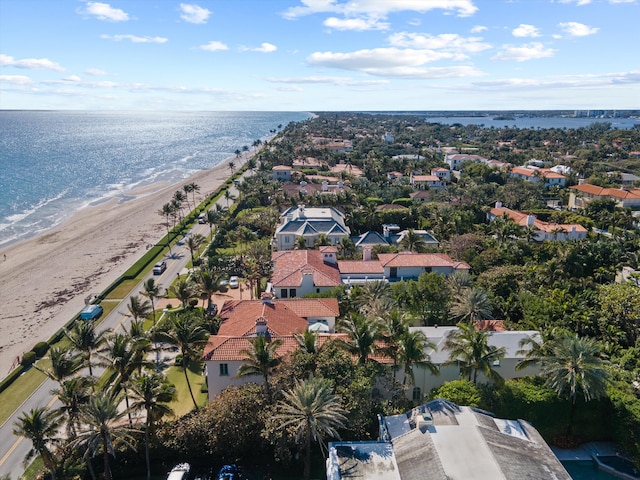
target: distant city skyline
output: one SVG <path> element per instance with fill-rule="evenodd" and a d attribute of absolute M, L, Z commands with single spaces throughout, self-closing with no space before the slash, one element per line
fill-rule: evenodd
<path fill-rule="evenodd" d="M 640 110 L 640 59 L 638 55 L 640 0 L 199 0 L 195 1 L 143 0 L 0 0 L 0 109 L 315 111 L 484 110 Z"/>

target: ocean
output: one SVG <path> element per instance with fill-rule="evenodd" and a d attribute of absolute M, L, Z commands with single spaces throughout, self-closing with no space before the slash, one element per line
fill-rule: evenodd
<path fill-rule="evenodd" d="M 198 171 L 214 167 L 246 146 L 250 148 L 256 140 L 264 140 L 289 123 L 309 119 L 311 114 L 304 112 L 98 112 L 76 111 L 0 111 L 0 246 L 5 246 L 33 236 L 58 225 L 76 211 L 86 206 L 124 195 L 132 189 L 161 181 L 176 183 Z"/>

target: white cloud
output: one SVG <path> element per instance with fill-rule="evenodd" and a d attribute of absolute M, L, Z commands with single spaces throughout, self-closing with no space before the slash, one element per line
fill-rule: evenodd
<path fill-rule="evenodd" d="M 640 71 L 629 71 L 631 72 L 596 74 L 562 76 L 543 78 L 539 79 L 523 78 L 512 78 L 500 80 L 480 82 L 473 83 L 471 87 L 489 89 L 499 91 L 505 88 L 542 88 L 546 89 L 551 88 L 585 88 L 622 85 L 631 84 L 640 84 Z"/>
<path fill-rule="evenodd" d="M 373 0 L 366 1 L 348 0 L 341 3 L 337 0 L 301 0 L 302 5 L 289 8 L 282 14 L 284 18 L 292 20 L 302 16 L 323 13 L 341 14 L 348 17 L 367 16 L 382 18 L 391 13 L 405 11 L 410 11 L 422 13 L 432 10 L 440 9 L 448 12 L 455 11 L 460 16 L 470 16 L 477 12 L 478 8 L 474 5 L 473 0 Z"/>
<path fill-rule="evenodd" d="M 245 46 L 241 46 L 240 49 L 242 51 L 250 51 L 264 53 L 271 53 L 277 50 L 277 48 L 275 45 L 265 42 L 263 43 L 262 43 L 260 47 L 250 48 Z"/>
<path fill-rule="evenodd" d="M 108 75 L 108 72 L 107 72 L 103 70 L 90 68 L 83 71 L 87 74 L 93 76 L 103 76 Z"/>
<path fill-rule="evenodd" d="M 505 46 L 502 51 L 493 57 L 492 60 L 509 61 L 514 61 L 521 62 L 541 58 L 552 57 L 555 53 L 554 49 L 546 48 L 542 43 L 536 42 L 531 43 L 519 46 Z"/>
<path fill-rule="evenodd" d="M 207 44 L 203 45 L 202 44 L 199 48 L 202 50 L 209 51 L 221 51 L 228 50 L 229 47 L 225 44 L 221 42 L 217 41 L 212 41 Z"/>
<path fill-rule="evenodd" d="M 564 23 L 559 23 L 558 27 L 562 29 L 565 35 L 572 37 L 579 37 L 591 35 L 596 34 L 600 28 L 590 27 L 582 23 L 574 22 L 566 22 Z"/>
<path fill-rule="evenodd" d="M 109 40 L 117 41 L 128 40 L 134 43 L 158 43 L 162 44 L 167 42 L 169 39 L 162 37 L 150 37 L 148 36 L 142 37 L 129 34 L 111 35 L 102 34 L 101 38 Z"/>
<path fill-rule="evenodd" d="M 128 14 L 121 9 L 113 8 L 108 4 L 99 2 L 87 2 L 84 9 L 79 9 L 78 12 L 82 14 L 95 17 L 100 20 L 112 21 L 114 22 L 127 21 L 130 19 Z"/>
<path fill-rule="evenodd" d="M 21 75 L 0 75 L 0 82 L 13 84 L 18 85 L 28 85 L 32 83 L 31 79 L 29 77 Z"/>
<path fill-rule="evenodd" d="M 381 22 L 373 18 L 348 18 L 342 19 L 334 17 L 328 17 L 323 23 L 324 26 L 337 30 L 367 31 L 368 30 L 387 30 L 390 28 L 390 24 L 385 22 Z"/>
<path fill-rule="evenodd" d="M 197 24 L 202 24 L 206 23 L 208 19 L 212 12 L 207 9 L 194 4 L 187 4 L 181 3 L 180 8 L 182 12 L 180 18 L 187 22 Z"/>
<path fill-rule="evenodd" d="M 537 37 L 541 36 L 538 28 L 532 25 L 525 24 L 521 24 L 512 31 L 512 35 L 516 37 Z"/>
<path fill-rule="evenodd" d="M 479 33 L 488 30 L 488 27 L 480 25 L 477 25 L 473 27 L 472 28 L 470 31 L 472 33 Z"/>
<path fill-rule="evenodd" d="M 12 66 L 18 68 L 31 69 L 29 70 L 41 69 L 52 70 L 61 72 L 66 70 L 57 63 L 47 59 L 26 59 L 16 60 L 11 56 L 0 54 L 0 66 Z"/>
<path fill-rule="evenodd" d="M 61 81 L 74 83 L 81 82 L 82 80 L 79 76 L 75 75 L 70 75 L 70 76 L 63 78 Z"/>
<path fill-rule="evenodd" d="M 479 52 L 491 48 L 490 44 L 482 43 L 480 37 L 463 37 L 457 34 L 442 34 L 435 36 L 427 34 L 423 34 L 403 32 L 399 32 L 390 36 L 388 40 L 392 46 L 397 47 L 421 49 L 442 50 L 454 52 Z"/>
<path fill-rule="evenodd" d="M 472 67 L 464 66 L 425 68 L 421 66 L 426 63 L 446 59 L 456 59 L 458 55 L 447 52 L 438 52 L 431 50 L 403 49 L 392 48 L 377 48 L 379 49 L 364 50 L 348 53 L 318 52 L 312 54 L 306 59 L 310 64 L 340 69 L 365 72 L 372 75 L 412 78 L 434 78 L 457 77 L 481 75 L 481 73 Z"/>
<path fill-rule="evenodd" d="M 310 77 L 290 77 L 280 78 L 272 77 L 265 79 L 268 81 L 273 83 L 294 84 L 329 84 L 339 86 L 366 86 L 386 84 L 390 82 L 386 80 L 357 80 L 350 77 L 315 76 Z"/>

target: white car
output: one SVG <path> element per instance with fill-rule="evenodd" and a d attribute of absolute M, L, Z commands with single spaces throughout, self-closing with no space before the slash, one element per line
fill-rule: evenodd
<path fill-rule="evenodd" d="M 229 287 L 233 289 L 239 288 L 239 280 L 238 276 L 231 276 L 229 279 Z"/>

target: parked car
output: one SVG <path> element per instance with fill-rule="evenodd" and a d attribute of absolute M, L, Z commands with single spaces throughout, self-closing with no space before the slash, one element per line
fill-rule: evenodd
<path fill-rule="evenodd" d="M 167 266 L 166 261 L 161 261 L 157 263 L 156 263 L 153 268 L 153 274 L 155 275 L 159 275 L 163 273 L 166 270 Z"/>
<path fill-rule="evenodd" d="M 190 464 L 186 463 L 181 463 L 174 466 L 167 476 L 167 480 L 188 480 L 191 468 Z"/>
<path fill-rule="evenodd" d="M 224 465 L 220 470 L 217 477 L 217 480 L 240 480 L 240 473 L 238 467 L 235 465 Z"/>
<path fill-rule="evenodd" d="M 231 276 L 229 279 L 229 287 L 234 289 L 239 288 L 239 277 L 237 276 Z"/>
<path fill-rule="evenodd" d="M 198 222 L 199 224 L 203 224 L 207 223 L 207 217 L 206 213 L 200 213 L 198 217 Z"/>
<path fill-rule="evenodd" d="M 81 312 L 81 319 L 86 320 L 93 320 L 99 317 L 103 312 L 103 306 L 96 304 L 90 304 L 85 307 Z"/>

